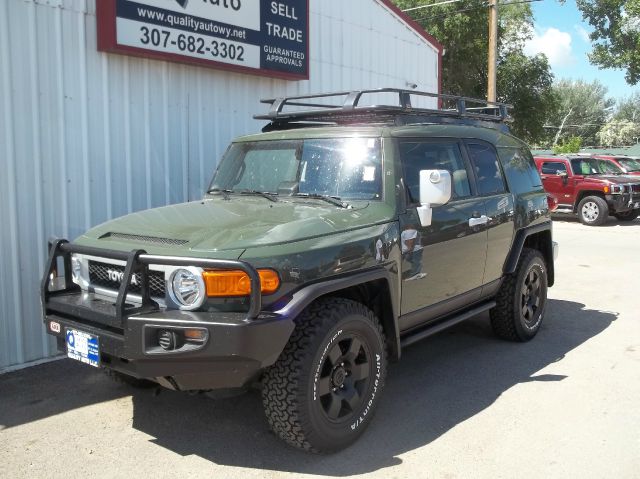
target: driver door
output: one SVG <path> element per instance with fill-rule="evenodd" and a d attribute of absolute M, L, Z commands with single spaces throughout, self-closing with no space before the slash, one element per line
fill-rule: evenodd
<path fill-rule="evenodd" d="M 407 329 L 429 319 L 429 310 L 433 311 L 434 316 L 442 314 L 443 309 L 455 309 L 458 302 L 467 304 L 480 298 L 487 252 L 487 229 L 485 203 L 476 193 L 467 159 L 459 142 L 455 140 L 432 140 L 407 138 L 398 140 L 398 149 L 403 168 L 403 179 L 407 194 L 407 209 L 400 217 L 402 260 L 402 290 L 401 309 L 403 315 L 409 314 L 402 322 L 401 329 Z M 432 224 L 425 227 L 421 226 L 416 209 L 419 197 L 419 172 L 426 169 L 445 169 L 452 174 L 452 197 L 450 203 L 433 209 Z"/>
<path fill-rule="evenodd" d="M 575 181 L 569 177 L 566 164 L 560 161 L 544 161 L 541 166 L 541 178 L 545 191 L 553 197 L 559 206 L 564 205 L 572 205 L 575 192 Z"/>

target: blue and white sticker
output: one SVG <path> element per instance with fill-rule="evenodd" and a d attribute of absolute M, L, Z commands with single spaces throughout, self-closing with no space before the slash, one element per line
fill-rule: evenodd
<path fill-rule="evenodd" d="M 84 332 L 72 329 L 67 329 L 66 332 L 67 356 L 72 359 L 76 360 L 94 367 L 99 367 L 100 363 L 99 342 L 98 337 Z"/>

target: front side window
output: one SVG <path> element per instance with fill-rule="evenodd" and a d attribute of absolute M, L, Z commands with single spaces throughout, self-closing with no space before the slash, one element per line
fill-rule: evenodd
<path fill-rule="evenodd" d="M 593 158 L 576 158 L 571 160 L 571 164 L 574 174 L 579 175 L 595 175 L 599 174 L 610 175 L 615 175 L 624 173 L 620 168 L 610 161 Z"/>
<path fill-rule="evenodd" d="M 382 163 L 380 142 L 379 138 L 341 138 L 337 139 L 315 139 L 234 143 L 223 157 L 212 182 L 210 190 L 222 190 L 234 192 L 257 191 L 274 194 L 281 192 L 329 196 L 347 200 L 373 200 L 382 198 Z"/>
<path fill-rule="evenodd" d="M 458 143 L 447 143 L 425 142 L 412 139 L 410 140 L 400 140 L 398 145 L 400 157 L 402 163 L 405 183 L 410 203 L 419 203 L 420 170 L 438 169 L 450 171 L 452 181 L 452 199 L 470 197 L 471 191 L 466 167 Z"/>
<path fill-rule="evenodd" d="M 565 173 L 567 172 L 565 164 L 561 162 L 544 162 L 541 169 L 543 174 L 556 175 L 560 172 Z"/>
<path fill-rule="evenodd" d="M 468 144 L 468 148 L 472 164 L 475 170 L 478 186 L 478 191 L 480 195 L 490 195 L 503 193 L 506 191 L 504 179 L 500 168 L 495 150 L 487 144 Z"/>

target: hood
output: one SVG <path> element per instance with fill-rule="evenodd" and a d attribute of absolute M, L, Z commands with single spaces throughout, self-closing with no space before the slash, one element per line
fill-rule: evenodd
<path fill-rule="evenodd" d="M 125 250 L 140 248 L 150 253 L 183 255 L 215 253 L 215 257 L 238 257 L 247 248 L 297 241 L 363 227 L 392 220 L 394 209 L 382 202 L 358 202 L 348 209 L 324 203 L 320 200 L 304 199 L 282 199 L 276 203 L 264 198 L 232 196 L 228 201 L 220 197 L 141 211 L 107 222 L 90 230 L 76 241 L 80 243 L 98 247 Z"/>
<path fill-rule="evenodd" d="M 588 181 L 599 181 L 611 183 L 616 184 L 639 184 L 640 180 L 636 177 L 627 174 L 625 175 L 590 175 L 584 176 L 584 179 Z"/>

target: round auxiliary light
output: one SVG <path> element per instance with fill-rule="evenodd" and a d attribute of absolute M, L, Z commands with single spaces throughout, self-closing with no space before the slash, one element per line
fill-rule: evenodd
<path fill-rule="evenodd" d="M 201 271 L 197 268 L 181 268 L 175 270 L 172 274 L 169 281 L 169 293 L 172 300 L 183 310 L 194 310 L 201 306 L 205 298 L 205 287 Z"/>

